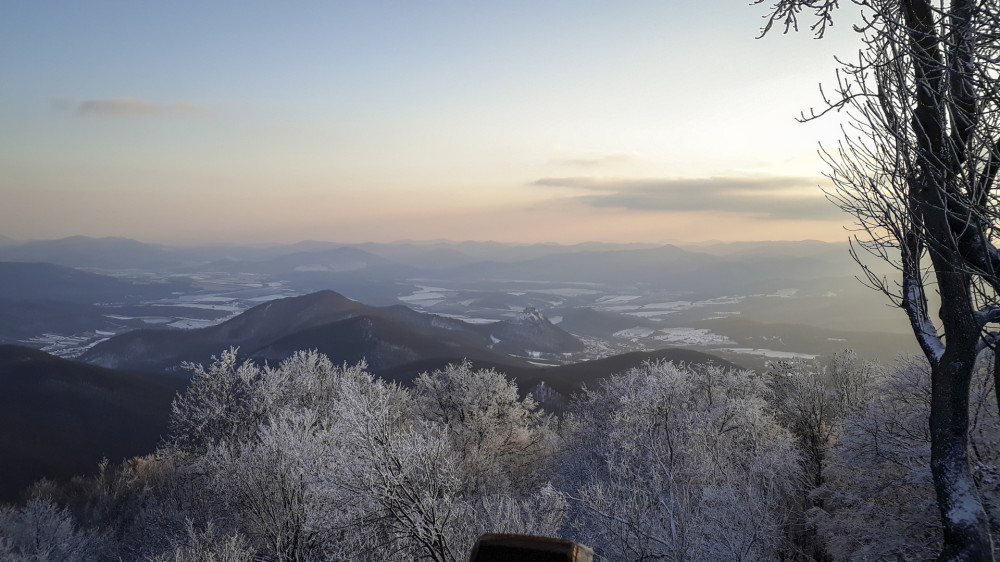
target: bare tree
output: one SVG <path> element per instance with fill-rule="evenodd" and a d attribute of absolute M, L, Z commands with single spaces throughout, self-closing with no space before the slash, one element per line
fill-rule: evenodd
<path fill-rule="evenodd" d="M 995 246 L 998 202 L 994 179 L 1000 166 L 1000 98 L 997 94 L 1000 74 L 1000 5 L 994 0 L 852 0 L 860 9 L 860 23 L 854 27 L 864 42 L 855 59 L 841 61 L 834 93 L 824 96 L 825 108 L 802 117 L 809 120 L 835 109 L 848 115 L 844 138 L 836 149 L 821 151 L 831 168 L 829 175 L 835 186 L 829 197 L 855 218 L 854 254 L 871 282 L 906 312 L 915 336 L 931 367 L 930 433 L 931 437 L 931 470 L 945 538 L 940 560 L 992 560 L 992 543 L 988 521 L 969 464 L 968 442 L 970 382 L 978 353 L 1000 341 L 998 293 L 1000 289 L 1000 254 Z M 775 23 L 796 30 L 803 12 L 812 12 L 817 18 L 810 28 L 821 38 L 830 24 L 839 0 L 779 0 L 772 7 L 763 31 L 767 33 Z M 873 272 L 861 258 L 866 252 L 895 266 L 899 275 L 893 282 Z M 941 303 L 936 319 L 929 312 L 928 295 L 936 292 Z"/>

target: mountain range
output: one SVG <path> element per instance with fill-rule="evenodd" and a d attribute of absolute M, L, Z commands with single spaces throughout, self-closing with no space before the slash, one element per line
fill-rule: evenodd
<path fill-rule="evenodd" d="M 843 245 L 817 242 L 715 244 L 699 246 L 582 244 L 573 246 L 500 244 L 488 242 L 411 242 L 346 245 L 312 241 L 272 247 L 209 246 L 171 247 L 118 238 L 73 238 L 25 243 L 0 238 L 0 344 L 22 342 L 81 360 L 67 361 L 26 347 L 0 346 L 0 500 L 8 499 L 36 477 L 59 478 L 93 470 L 102 456 L 112 461 L 152 451 L 166 430 L 170 401 L 187 384 L 182 362 L 205 363 L 228 347 L 239 347 L 241 358 L 276 363 L 299 349 L 317 349 L 337 363 L 366 361 L 372 373 L 405 383 L 423 372 L 468 359 L 478 368 L 494 368 L 517 380 L 521 393 L 533 392 L 549 411 L 560 411 L 570 394 L 610 374 L 653 360 L 763 368 L 768 357 L 822 355 L 849 346 L 882 359 L 913 347 L 906 320 L 852 278 L 857 270 Z"/>
<path fill-rule="evenodd" d="M 307 295 L 276 300 L 262 304 L 218 325 L 192 330 L 148 329 L 127 332 L 97 344 L 80 357 L 82 361 L 107 367 L 159 371 L 176 371 L 183 362 L 207 363 L 211 356 L 229 347 L 239 347 L 243 357 L 276 362 L 301 349 L 315 349 L 340 362 L 354 363 L 364 359 L 374 372 L 411 362 L 441 357 L 474 359 L 516 365 L 528 364 L 526 358 L 569 353 L 583 349 L 582 343 L 573 336 L 554 325 L 536 310 L 530 310 L 511 319 L 490 324 L 472 324 L 450 318 L 417 312 L 401 305 L 378 307 L 363 304 L 328 290 Z"/>

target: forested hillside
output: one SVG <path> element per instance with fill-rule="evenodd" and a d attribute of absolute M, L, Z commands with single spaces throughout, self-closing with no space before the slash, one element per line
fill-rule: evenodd
<path fill-rule="evenodd" d="M 926 365 L 902 359 L 887 366 L 864 362 L 848 351 L 827 363 L 778 361 L 766 372 L 655 362 L 598 381 L 571 400 L 566 413 L 554 418 L 503 374 L 460 363 L 420 375 L 409 388 L 374 377 L 363 365 L 335 365 L 318 352 L 299 352 L 275 367 L 244 362 L 232 349 L 194 372 L 191 386 L 173 404 L 168 438 L 154 454 L 103 467 L 98 475 L 62 484 L 38 482 L 23 503 L 0 509 L 0 558 L 7 560 L 465 560 L 476 537 L 483 532 L 512 532 L 564 537 L 592 546 L 601 560 L 927 559 L 935 554 L 940 535 L 928 462 Z M 972 398 L 976 424 L 971 433 L 983 495 L 996 521 L 1000 498 L 993 461 L 1000 452 L 1000 436 L 990 368 L 981 368 Z"/>

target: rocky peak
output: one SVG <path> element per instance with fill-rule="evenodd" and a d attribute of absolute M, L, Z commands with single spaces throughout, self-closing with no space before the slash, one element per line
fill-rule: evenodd
<path fill-rule="evenodd" d="M 512 321 L 512 323 L 523 324 L 544 324 L 549 323 L 548 319 L 535 307 L 529 306 L 516 316 Z"/>

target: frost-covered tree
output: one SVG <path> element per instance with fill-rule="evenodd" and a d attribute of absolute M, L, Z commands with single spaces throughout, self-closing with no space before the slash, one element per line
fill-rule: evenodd
<path fill-rule="evenodd" d="M 100 560 L 104 551 L 101 539 L 93 533 L 79 529 L 69 511 L 48 500 L 33 499 L 23 507 L 0 507 L 0 559 L 11 562 L 73 562 L 81 560 Z"/>
<path fill-rule="evenodd" d="M 70 482 L 61 484 L 42 480 L 28 490 L 31 498 L 64 506 L 72 513 L 81 528 L 101 530 L 100 555 L 113 560 L 142 560 L 173 548 L 175 542 L 186 536 L 187 519 L 195 520 L 200 527 L 213 518 L 218 499 L 207 487 L 204 473 L 191 464 L 191 455 L 177 455 L 177 450 L 162 450 L 152 455 L 128 459 L 117 466 L 102 461 L 96 474 L 73 478 Z"/>
<path fill-rule="evenodd" d="M 294 561 L 316 559 L 326 530 L 316 520 L 320 500 L 314 482 L 324 468 L 323 463 L 329 457 L 324 450 L 324 428 L 314 412 L 284 410 L 272 415 L 267 423 L 258 426 L 258 435 L 255 440 L 238 443 L 221 443 L 213 446 L 194 463 L 207 475 L 206 484 L 211 487 L 235 527 L 279 561 Z"/>
<path fill-rule="evenodd" d="M 931 370 L 929 428 L 931 440 L 930 466 L 943 533 L 942 560 L 992 560 L 992 541 L 987 516 L 980 499 L 969 458 L 969 396 L 977 355 L 1000 342 L 1000 253 L 996 245 L 1000 203 L 995 182 L 1000 163 L 1000 5 L 994 0 L 852 0 L 859 8 L 861 20 L 855 27 L 863 44 L 856 56 L 842 56 L 836 84 L 819 115 L 834 110 L 848 117 L 844 138 L 836 149 L 824 152 L 835 188 L 829 197 L 856 219 L 855 256 L 863 250 L 898 270 L 893 282 L 865 267 L 869 282 L 904 310 Z M 775 0 L 764 31 L 776 24 L 795 29 L 804 10 L 816 14 L 815 32 L 823 36 L 839 0 Z M 928 295 L 937 293 L 941 301 L 936 316 L 931 315 Z"/>
<path fill-rule="evenodd" d="M 493 371 L 471 371 L 466 363 L 421 377 L 414 396 L 401 388 L 378 381 L 346 385 L 340 409 L 342 434 L 348 436 L 346 445 L 338 450 L 344 471 L 335 483 L 354 493 L 360 527 L 383 538 L 379 551 L 384 559 L 454 561 L 465 560 L 476 538 L 485 531 L 556 535 L 565 515 L 565 499 L 550 486 L 524 487 L 544 474 L 545 462 L 536 466 L 515 457 L 520 451 L 529 459 L 538 460 L 539 431 L 545 430 L 530 400 L 518 401 L 516 387 Z M 539 471 L 529 477 L 509 474 L 513 470 Z M 447 387 L 455 391 L 447 401 L 443 392 Z M 487 470 L 483 463 L 495 462 L 498 466 Z"/>
<path fill-rule="evenodd" d="M 245 539 L 239 533 L 226 536 L 219 534 L 210 522 L 202 531 L 196 530 L 191 520 L 186 520 L 186 536 L 181 539 L 173 540 L 174 546 L 172 551 L 150 557 L 149 562 L 254 562 L 254 552 Z"/>
<path fill-rule="evenodd" d="M 316 352 L 301 352 L 274 367 L 239 362 L 234 349 L 227 351 L 208 368 L 194 367 L 195 377 L 188 392 L 175 402 L 171 441 L 159 453 L 185 467 L 181 470 L 206 491 L 199 501 L 184 503 L 197 525 L 215 524 L 223 535 L 245 537 L 258 554 L 277 560 L 464 560 L 478 535 L 489 530 L 556 535 L 566 514 L 565 498 L 545 478 L 557 437 L 548 418 L 539 413 L 532 399 L 519 399 L 516 386 L 495 371 L 475 371 L 467 362 L 421 376 L 412 390 L 374 378 L 363 366 L 337 367 Z"/>
<path fill-rule="evenodd" d="M 823 545 L 817 540 L 815 526 L 808 521 L 808 513 L 814 507 L 822 507 L 823 500 L 813 492 L 824 484 L 825 472 L 837 434 L 845 418 L 853 416 L 867 404 L 880 369 L 875 363 L 861 361 L 853 351 L 846 350 L 835 355 L 827 365 L 818 361 L 790 360 L 775 361 L 769 364 L 768 383 L 773 392 L 771 399 L 779 422 L 793 434 L 798 444 L 802 473 L 800 501 L 791 516 L 792 520 L 789 530 L 790 549 L 808 558 L 822 558 L 824 554 Z"/>
<path fill-rule="evenodd" d="M 262 378 L 262 369 L 249 361 L 238 365 L 237 348 L 230 348 L 216 357 L 207 369 L 201 365 L 185 365 L 192 373 L 191 382 L 187 391 L 173 401 L 170 422 L 170 433 L 175 446 L 188 450 L 202 452 L 213 444 L 221 441 L 236 442 L 249 439 L 259 420 L 266 415 L 269 397 L 258 391 Z"/>
<path fill-rule="evenodd" d="M 228 350 L 208 368 L 194 367 L 195 377 L 187 393 L 175 400 L 171 441 L 162 453 L 179 459 L 212 496 L 200 506 L 200 520 L 221 522 L 245 535 L 258 550 L 278 560 L 309 560 L 333 555 L 343 549 L 363 550 L 344 531 L 355 523 L 349 499 L 338 484 L 358 459 L 342 452 L 346 445 L 343 425 L 344 403 L 351 400 L 349 389 L 375 387 L 373 377 L 364 371 L 364 365 L 335 367 L 324 355 L 313 352 L 298 352 L 275 367 L 238 362 L 235 350 Z"/>
<path fill-rule="evenodd" d="M 187 366 L 192 372 L 192 380 L 186 392 L 173 402 L 170 427 L 173 445 L 185 450 L 204 451 L 209 445 L 221 441 L 236 442 L 252 440 L 257 425 L 283 407 L 299 408 L 312 407 L 329 402 L 339 387 L 340 379 L 345 376 L 353 376 L 367 368 L 364 363 L 351 367 L 338 367 L 333 365 L 326 356 L 315 351 L 298 351 L 275 367 L 258 365 L 250 361 L 239 362 L 236 348 L 231 348 L 219 354 L 207 368 L 200 364 Z"/>
<path fill-rule="evenodd" d="M 555 446 L 555 436 L 552 421 L 540 412 L 531 395 L 520 400 L 517 386 L 496 370 L 474 370 L 469 362 L 449 365 L 443 369 L 421 375 L 414 381 L 413 395 L 416 408 L 423 419 L 441 423 L 449 428 L 448 434 L 456 453 L 460 456 L 464 478 L 470 494 L 492 494 L 526 490 L 542 484 Z"/>
<path fill-rule="evenodd" d="M 789 500 L 796 487 L 799 470 L 793 437 L 771 415 L 767 401 L 770 391 L 762 378 L 750 372 L 725 371 L 713 366 L 691 370 L 666 363 L 655 363 L 603 380 L 599 389 L 589 390 L 570 407 L 563 486 L 572 489 L 579 539 L 610 560 L 755 560 L 776 558 L 782 545 Z"/>
<path fill-rule="evenodd" d="M 917 358 L 902 358 L 872 381 L 872 391 L 864 406 L 843 419 L 843 425 L 838 431 L 816 496 L 821 502 L 812 515 L 829 554 L 836 560 L 931 559 L 941 550 L 941 523 L 935 508 L 933 475 L 930 468 L 931 436 L 926 420 L 931 401 L 930 368 Z M 992 369 L 985 357 L 978 365 L 972 381 L 969 441 L 972 458 L 972 472 L 994 530 L 1000 530 L 1000 481 L 996 463 L 1000 455 L 1000 421 L 994 406 Z"/>

